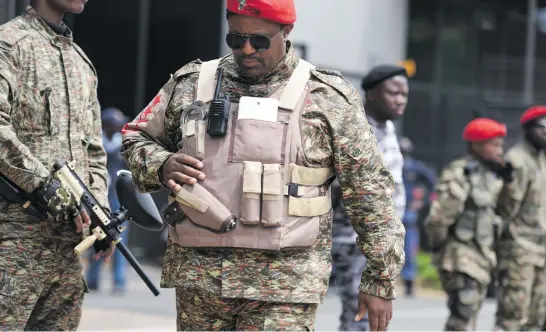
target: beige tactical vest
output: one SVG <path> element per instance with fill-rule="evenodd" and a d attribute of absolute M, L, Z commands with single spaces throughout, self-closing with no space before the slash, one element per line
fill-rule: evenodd
<path fill-rule="evenodd" d="M 470 187 L 469 197 L 465 203 L 465 207 L 463 212 L 457 220 L 454 226 L 455 237 L 461 241 L 466 242 L 473 240 L 479 245 L 484 248 L 491 247 L 501 230 L 502 222 L 495 212 L 498 195 L 502 186 L 502 181 L 498 179 L 492 172 L 486 172 L 479 170 L 468 175 L 469 179 Z"/>
<path fill-rule="evenodd" d="M 175 227 L 170 226 L 170 235 L 175 243 L 188 247 L 230 247 L 275 250 L 312 246 L 316 243 L 319 232 L 320 217 L 329 213 L 331 209 L 330 190 L 320 190 L 320 186 L 327 184 L 334 174 L 332 168 L 317 168 L 309 164 L 303 154 L 300 129 L 302 107 L 308 92 L 307 84 L 312 65 L 301 59 L 286 86 L 269 97 L 280 100 L 276 122 L 246 118 L 238 119 L 238 103 L 232 103 L 226 137 L 210 137 L 206 132 L 206 120 L 192 120 L 182 124 L 183 145 L 188 151 L 193 150 L 198 157 L 202 158 L 205 180 L 195 185 L 185 185 L 176 198 L 187 217 Z M 203 63 L 197 83 L 196 101 L 201 101 L 207 104 L 212 100 L 215 86 L 215 80 L 219 59 Z M 202 226 L 216 229 L 222 224 L 232 219 L 236 217 L 236 228 L 224 233 L 215 232 Z"/>

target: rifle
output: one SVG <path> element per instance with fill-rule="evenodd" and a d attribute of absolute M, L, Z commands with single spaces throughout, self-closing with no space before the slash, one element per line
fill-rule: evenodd
<path fill-rule="evenodd" d="M 53 165 L 54 170 L 53 175 L 74 195 L 91 219 L 91 234 L 75 247 L 74 252 L 79 255 L 92 246 L 97 241 L 112 241 L 152 292 L 156 296 L 160 295 L 158 290 L 143 270 L 139 263 L 121 240 L 121 233 L 126 228 L 121 226 L 125 221 L 130 220 L 136 224 L 148 230 L 159 231 L 164 227 L 158 210 L 150 194 L 137 193 L 133 184 L 131 173 L 123 170 L 119 172 L 116 184 L 121 207 L 117 212 L 110 213 L 101 206 L 82 181 L 74 170 L 73 163 L 58 162 Z M 133 216 L 138 216 L 138 221 Z"/>

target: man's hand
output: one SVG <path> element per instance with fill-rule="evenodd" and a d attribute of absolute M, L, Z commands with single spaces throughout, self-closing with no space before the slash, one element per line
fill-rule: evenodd
<path fill-rule="evenodd" d="M 116 248 L 116 246 L 112 243 L 110 247 L 105 252 L 104 250 L 94 253 L 92 257 L 94 260 L 98 260 L 102 257 L 104 257 L 105 261 L 105 262 L 109 262 Z"/>
<path fill-rule="evenodd" d="M 358 298 L 358 312 L 355 318 L 355 321 L 359 321 L 364 318 L 367 310 L 368 315 L 370 331 L 385 331 L 393 315 L 392 308 L 392 300 L 388 300 L 368 294 L 360 292 Z"/>
<path fill-rule="evenodd" d="M 76 228 L 76 232 L 79 233 L 83 230 L 84 227 L 89 227 L 91 219 L 90 218 L 86 211 L 82 208 L 83 209 L 79 210 L 76 208 L 74 208 L 72 216 L 71 216 Z"/>
<path fill-rule="evenodd" d="M 192 185 L 198 182 L 197 180 L 205 180 L 205 174 L 199 171 L 203 166 L 202 162 L 190 156 L 180 153 L 175 153 L 166 161 L 162 168 L 162 175 L 163 181 L 169 188 L 175 192 L 181 191 L 181 184 L 188 184 Z"/>

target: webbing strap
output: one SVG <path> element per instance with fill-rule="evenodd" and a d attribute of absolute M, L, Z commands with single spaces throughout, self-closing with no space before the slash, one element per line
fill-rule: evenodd
<path fill-rule="evenodd" d="M 214 97 L 215 85 L 216 72 L 221 59 L 216 59 L 202 63 L 199 75 L 198 80 L 197 86 L 196 101 L 202 101 L 203 103 L 207 103 L 211 101 Z"/>
<path fill-rule="evenodd" d="M 296 107 L 300 98 L 301 98 L 304 90 L 311 75 L 310 70 L 314 68 L 314 66 L 308 62 L 300 58 L 299 62 L 291 76 L 280 97 L 279 103 L 279 107 L 285 109 L 293 111 Z"/>

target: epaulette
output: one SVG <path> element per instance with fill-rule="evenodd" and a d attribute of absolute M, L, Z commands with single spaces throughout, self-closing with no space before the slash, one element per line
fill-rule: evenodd
<path fill-rule="evenodd" d="M 190 74 L 197 73 L 200 71 L 201 66 L 202 62 L 199 58 L 185 65 L 174 73 L 171 78 L 175 80 L 186 76 Z"/>
<path fill-rule="evenodd" d="M 315 77 L 321 82 L 331 87 L 337 91 L 350 103 L 357 97 L 359 96 L 355 88 L 342 76 L 341 72 L 332 70 L 324 69 L 318 69 L 316 68 L 311 70 L 311 74 Z"/>
<path fill-rule="evenodd" d="M 462 178 L 464 173 L 464 168 L 468 160 L 464 159 L 458 159 L 450 162 L 442 171 L 441 177 L 441 181 L 445 181 L 446 182 Z"/>
<path fill-rule="evenodd" d="M 12 20 L 0 26 L 0 40 L 2 45 L 10 47 L 10 48 L 17 44 L 20 41 L 30 35 L 29 31 L 30 29 L 25 23 L 25 21 L 21 17 L 17 17 Z"/>
<path fill-rule="evenodd" d="M 332 75 L 342 77 L 342 73 L 339 71 L 329 69 L 319 68 L 317 68 L 313 69 L 321 73 L 328 75 Z"/>

